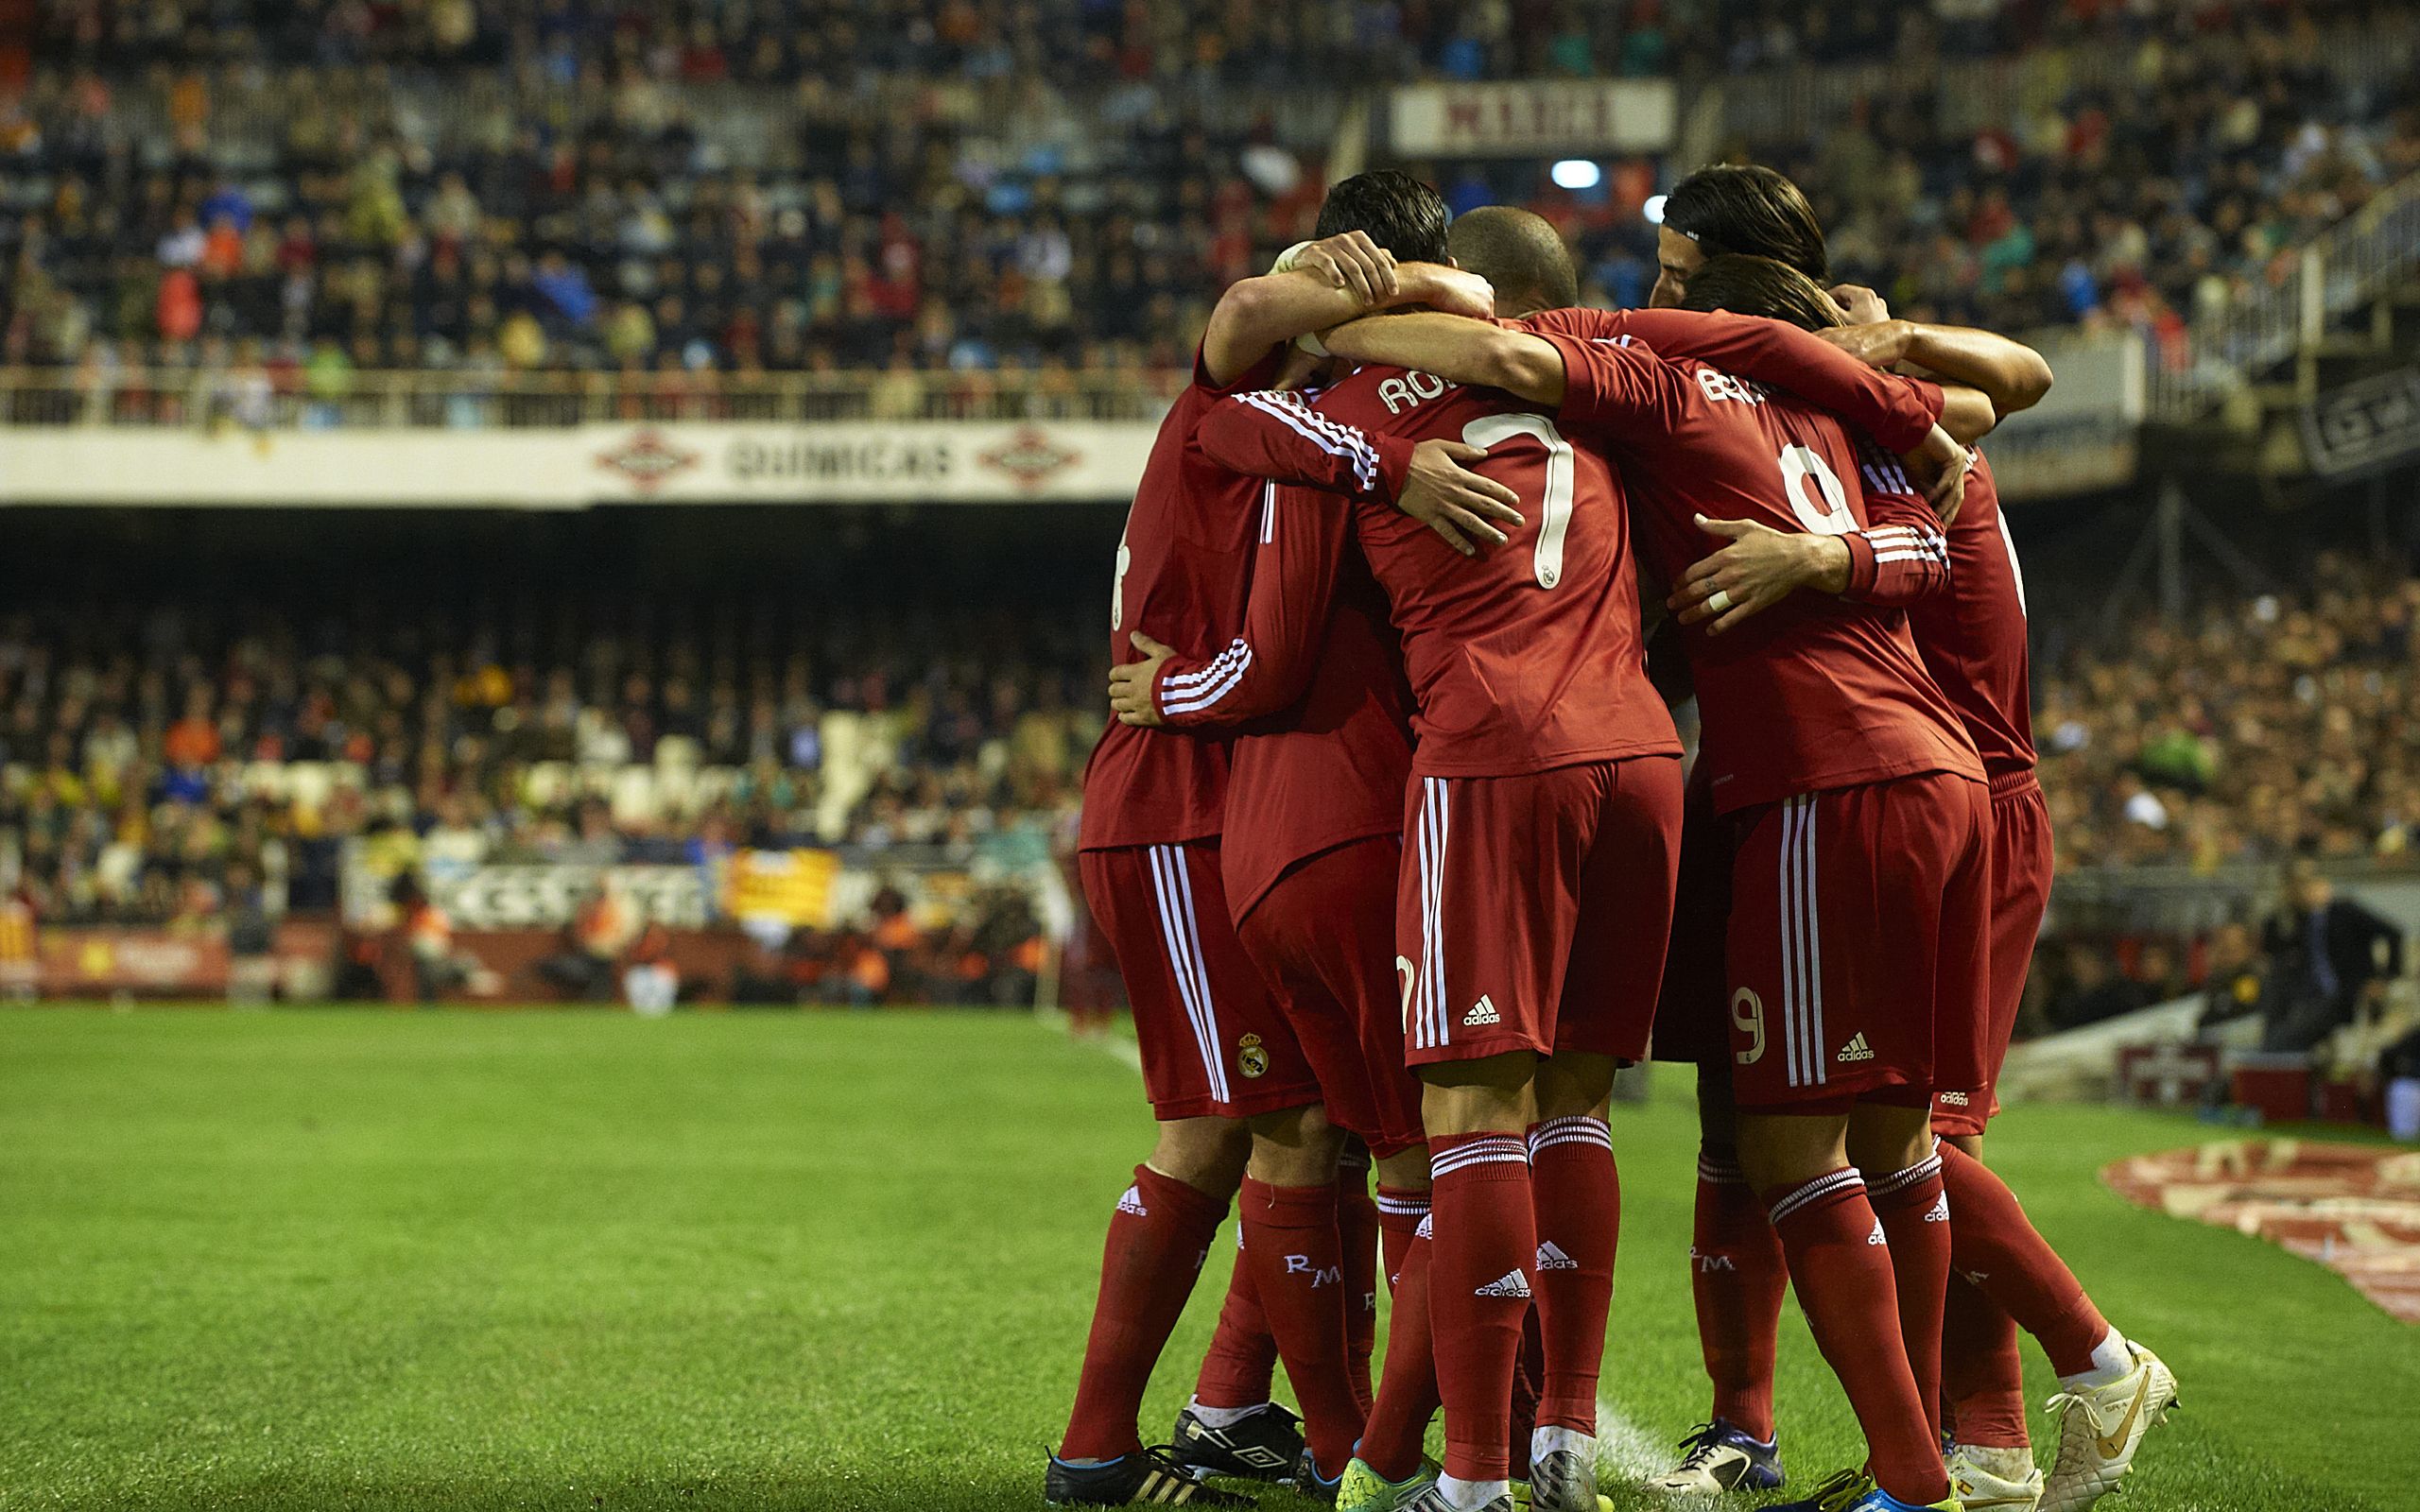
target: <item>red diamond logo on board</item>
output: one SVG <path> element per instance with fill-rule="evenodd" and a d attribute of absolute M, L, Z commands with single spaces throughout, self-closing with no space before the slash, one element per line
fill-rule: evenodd
<path fill-rule="evenodd" d="M 1038 490 L 1051 478 L 1081 461 L 1081 454 L 1056 442 L 1046 432 L 1033 425 L 1021 425 L 1006 443 L 978 454 L 978 460 L 1010 475 L 1018 485 L 1029 490 Z"/>
<path fill-rule="evenodd" d="M 650 493 L 675 473 L 698 465 L 700 454 L 674 446 L 658 431 L 648 427 L 636 432 L 616 446 L 599 454 L 596 465 L 621 474 L 641 494 Z"/>

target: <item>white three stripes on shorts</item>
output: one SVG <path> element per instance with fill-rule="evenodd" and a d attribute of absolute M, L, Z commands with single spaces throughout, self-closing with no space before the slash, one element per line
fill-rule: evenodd
<path fill-rule="evenodd" d="M 1148 848 L 1169 963 L 1194 1033 L 1213 1097 L 1222 1103 L 1232 1100 L 1219 1047 L 1220 1040 L 1206 963 L 1201 944 L 1185 855 L 1180 846 L 1155 845 Z"/>
<path fill-rule="evenodd" d="M 1448 828 L 1447 793 L 1444 778 L 1424 777 L 1415 854 L 1419 868 L 1421 915 L 1421 951 L 1413 984 L 1411 1022 L 1407 1025 L 1413 1048 L 1437 1048 L 1448 1041 L 1449 1021 L 1442 950 L 1442 902 Z"/>
<path fill-rule="evenodd" d="M 1827 1070 L 1824 1055 L 1820 936 L 1815 880 L 1815 795 L 1807 793 L 1783 800 L 1779 851 L 1780 946 L 1783 1012 L 1782 1040 L 1788 1058 L 1788 1084 L 1792 1087 L 1825 1085 Z"/>

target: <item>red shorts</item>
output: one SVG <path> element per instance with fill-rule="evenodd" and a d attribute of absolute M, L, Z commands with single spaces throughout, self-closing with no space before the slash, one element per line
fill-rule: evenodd
<path fill-rule="evenodd" d="M 2051 885 L 2053 868 L 2051 830 L 2044 796 L 2033 772 L 2028 771 L 1996 777 L 1991 785 L 1992 854 L 1988 901 L 1988 1014 L 1982 1049 L 1984 1078 L 1981 1089 L 1970 1094 L 1945 1089 L 1936 1096 L 1933 1123 L 1938 1133 L 1953 1136 L 1980 1136 L 1988 1120 L 1999 1111 L 1995 1087 L 2011 1042 Z"/>
<path fill-rule="evenodd" d="M 1702 765 L 1694 770 L 1685 794 L 1672 928 L 1653 1029 L 1651 1056 L 1660 1061 L 1696 1065 L 1723 1060 L 1730 1055 L 1726 1011 L 1726 922 L 1731 904 L 1733 825 L 1713 808 L 1709 783 L 1697 775 L 1710 770 Z"/>
<path fill-rule="evenodd" d="M 1387 835 L 1351 841 L 1294 864 L 1267 890 L 1236 927 L 1239 940 L 1273 994 L 1315 1074 L 1330 1122 L 1357 1135 L 1382 1159 L 1424 1143 L 1420 1084 L 1406 1066 L 1394 962 L 1393 914 L 1402 847 L 1398 837 Z"/>
<path fill-rule="evenodd" d="M 1990 816 L 1985 785 L 1959 775 L 1935 773 L 1804 795 L 1739 813 L 1728 947 L 1728 999 L 1737 1105 L 1744 1110 L 1843 1110 L 1858 1098 L 1925 1107 L 1936 1091 L 1976 1092 L 1983 1084 Z"/>
<path fill-rule="evenodd" d="M 1079 857 L 1083 888 L 1098 923 L 1116 955 L 1132 1006 L 1147 1094 L 1162 1121 L 1205 1116 L 1239 1117 L 1317 1103 L 1318 1086 L 1298 1044 L 1234 933 L 1224 896 L 1218 842 L 1210 841 L 1086 850 Z"/>
<path fill-rule="evenodd" d="M 1670 927 L 1682 799 L 1680 763 L 1673 757 L 1653 756 L 1580 765 L 1513 777 L 1415 777 L 1409 789 L 1406 864 L 1398 892 L 1395 934 L 1409 1061 L 1413 1065 L 1475 1059 L 1514 1051 L 1599 1053 L 1635 1060 L 1645 1055 Z"/>

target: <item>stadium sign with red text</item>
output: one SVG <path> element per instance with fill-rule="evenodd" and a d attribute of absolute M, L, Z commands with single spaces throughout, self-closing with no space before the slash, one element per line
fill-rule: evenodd
<path fill-rule="evenodd" d="M 1591 157 L 1663 150 L 1673 145 L 1677 117 L 1676 90 L 1669 79 L 1562 79 L 1485 83 L 1438 83 L 1405 86 L 1393 91 L 1389 116 L 1391 145 L 1397 153 L 1415 156 L 1472 157 L 1569 153 Z"/>

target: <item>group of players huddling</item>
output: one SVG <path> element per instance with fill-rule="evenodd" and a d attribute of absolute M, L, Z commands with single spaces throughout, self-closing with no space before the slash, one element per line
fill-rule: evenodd
<path fill-rule="evenodd" d="M 1597 1512 L 1596 1414 L 1621 1204 L 1606 1108 L 1616 1068 L 1652 1056 L 1698 1066 L 1703 1134 L 1691 1267 L 1713 1410 L 1657 1488 L 1688 1496 L 1782 1486 L 1771 1378 L 1786 1282 L 1857 1414 L 1869 1453 L 1792 1508 L 2078 1509 L 2113 1488 L 2176 1395 L 2167 1366 L 2112 1328 L 1979 1156 L 2049 878 L 2049 835 L 2031 747 L 2022 582 L 1977 439 L 2049 387 L 2042 359 L 2004 337 L 1890 319 L 1868 290 L 1828 289 L 1823 235 L 1798 189 L 1770 170 L 1723 166 L 1695 173 L 1666 198 L 1654 309 L 1583 310 L 1566 247 L 1545 220 L 1501 206 L 1450 218 L 1434 190 L 1400 173 L 1361 174 L 1330 191 L 1313 240 L 1224 294 L 1151 454 L 1117 552 L 1110 723 L 1086 772 L 1080 849 L 1084 892 L 1126 978 L 1158 1141 L 1114 1213 L 1076 1402 L 1045 1486 L 1054 1503 L 1247 1505 L 1220 1478 L 1278 1480 L 1357 1512 Z M 1242 1247 L 1201 1378 L 1167 1447 L 1144 1446 L 1138 1404 L 1232 1198 Z M 2029 1451 L 2016 1334 L 2021 1326 L 2060 1373 L 2058 1457 L 2046 1481 Z M 1647 662 L 1659 620 L 1685 660 L 1703 727 L 1693 771 Z M 1381 1380 L 1370 1382 L 1380 1260 L 1394 1300 Z M 1302 1417 L 1270 1401 L 1282 1358 Z M 1443 1464 L 1422 1452 L 1442 1406 Z"/>

